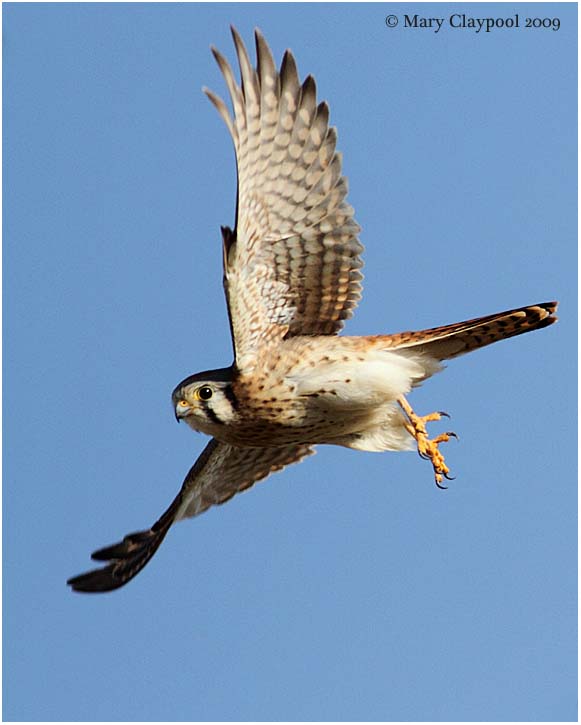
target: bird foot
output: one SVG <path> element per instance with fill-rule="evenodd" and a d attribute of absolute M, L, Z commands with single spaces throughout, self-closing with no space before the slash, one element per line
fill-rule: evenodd
<path fill-rule="evenodd" d="M 458 438 L 454 432 L 445 432 L 432 439 L 428 437 L 426 426 L 428 422 L 438 421 L 443 417 L 450 417 L 446 412 L 434 412 L 424 416 L 418 416 L 413 410 L 405 398 L 401 396 L 397 401 L 408 419 L 404 423 L 406 429 L 416 441 L 418 453 L 422 458 L 431 461 L 433 468 L 436 485 L 441 489 L 448 488 L 442 484 L 444 477 L 448 480 L 453 480 L 449 467 L 445 464 L 445 459 L 438 447 L 440 443 L 449 441 L 451 437 Z"/>

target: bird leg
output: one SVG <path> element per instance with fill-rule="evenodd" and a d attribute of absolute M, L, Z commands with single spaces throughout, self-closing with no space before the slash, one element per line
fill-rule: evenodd
<path fill-rule="evenodd" d="M 433 466 L 436 485 L 442 489 L 447 487 L 442 485 L 443 477 L 449 480 L 453 480 L 449 474 L 450 470 L 446 464 L 444 457 L 437 446 L 441 443 L 449 441 L 450 437 L 458 438 L 455 433 L 451 432 L 442 433 L 433 439 L 428 438 L 426 423 L 439 420 L 443 417 L 450 417 L 445 412 L 434 412 L 424 416 L 418 416 L 413 410 L 404 396 L 400 396 L 397 401 L 404 412 L 407 419 L 404 423 L 405 428 L 416 441 L 418 453 L 423 459 L 430 460 Z"/>

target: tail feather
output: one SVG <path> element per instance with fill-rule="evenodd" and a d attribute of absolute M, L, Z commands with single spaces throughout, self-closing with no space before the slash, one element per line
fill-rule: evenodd
<path fill-rule="evenodd" d="M 387 336 L 391 349 L 400 349 L 413 348 L 414 352 L 424 352 L 439 360 L 450 359 L 501 340 L 545 327 L 557 321 L 555 312 L 559 303 L 553 301 L 507 311 L 462 322 L 421 331 L 400 333 L 395 335 Z"/>

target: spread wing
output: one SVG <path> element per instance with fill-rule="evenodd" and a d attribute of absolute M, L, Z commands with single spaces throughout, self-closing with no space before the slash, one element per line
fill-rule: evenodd
<path fill-rule="evenodd" d="M 237 84 L 230 65 L 216 49 L 212 50 L 226 81 L 234 111 L 232 118 L 223 101 L 210 91 L 204 89 L 224 120 L 233 139 L 236 155 L 238 182 L 236 228 L 234 232 L 224 228 L 224 283 L 229 311 L 237 365 L 243 369 L 251 368 L 257 347 L 294 335 L 330 335 L 338 332 L 357 304 L 361 291 L 360 254 L 363 248 L 358 239 L 359 227 L 353 218 L 353 208 L 346 202 L 347 180 L 341 173 L 341 154 L 335 151 L 337 136 L 335 128 L 329 126 L 329 109 L 325 102 L 317 103 L 315 81 L 310 75 L 300 85 L 294 56 L 287 49 L 278 72 L 269 48 L 260 32 L 256 30 L 257 70 L 252 67 L 245 47 L 236 30 L 232 29 L 241 75 L 241 85 Z"/>
<path fill-rule="evenodd" d="M 77 592 L 104 592 L 116 589 L 124 585 L 139 573 L 153 556 L 173 523 L 179 520 L 201 514 L 213 505 L 221 504 L 270 474 L 313 453 L 313 449 L 306 445 L 294 445 L 266 448 L 237 448 L 212 439 L 188 473 L 180 491 L 169 507 L 152 527 L 146 530 L 127 535 L 121 542 L 94 552 L 92 558 L 98 561 L 108 562 L 105 567 L 71 578 L 67 583 Z"/>

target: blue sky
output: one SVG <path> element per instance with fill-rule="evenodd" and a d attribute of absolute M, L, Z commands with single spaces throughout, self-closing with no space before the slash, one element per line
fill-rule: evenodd
<path fill-rule="evenodd" d="M 14 720 L 576 720 L 576 27 L 575 4 L 462 5 L 473 17 L 559 17 L 560 30 L 515 28 L 486 34 L 446 27 L 439 31 L 386 27 L 386 14 L 448 17 L 459 5 L 4 4 L 4 719 Z M 89 552 L 153 523 L 173 497 L 206 440 L 174 422 L 170 391 L 186 374 L 230 363 L 230 340 L 222 293 L 219 225 L 234 222 L 235 168 L 231 144 L 222 121 L 200 90 L 202 85 L 226 93 L 208 46 L 213 43 L 233 59 L 228 23 L 233 22 L 250 45 L 253 26 L 260 26 L 279 61 L 286 46 L 294 50 L 301 75 L 314 73 L 321 97 L 329 101 L 365 249 L 365 295 L 347 333 L 364 334 L 420 329 L 554 298 L 561 300 L 560 324 L 460 358 L 410 398 L 417 411 L 448 410 L 460 439 L 445 450 L 456 479 L 445 493 L 434 487 L 429 465 L 412 454 L 372 454 L 329 448 L 199 518 L 176 525 L 149 566 L 127 587 L 109 596 L 76 596 L 65 587 L 66 578 L 90 568 Z"/>

